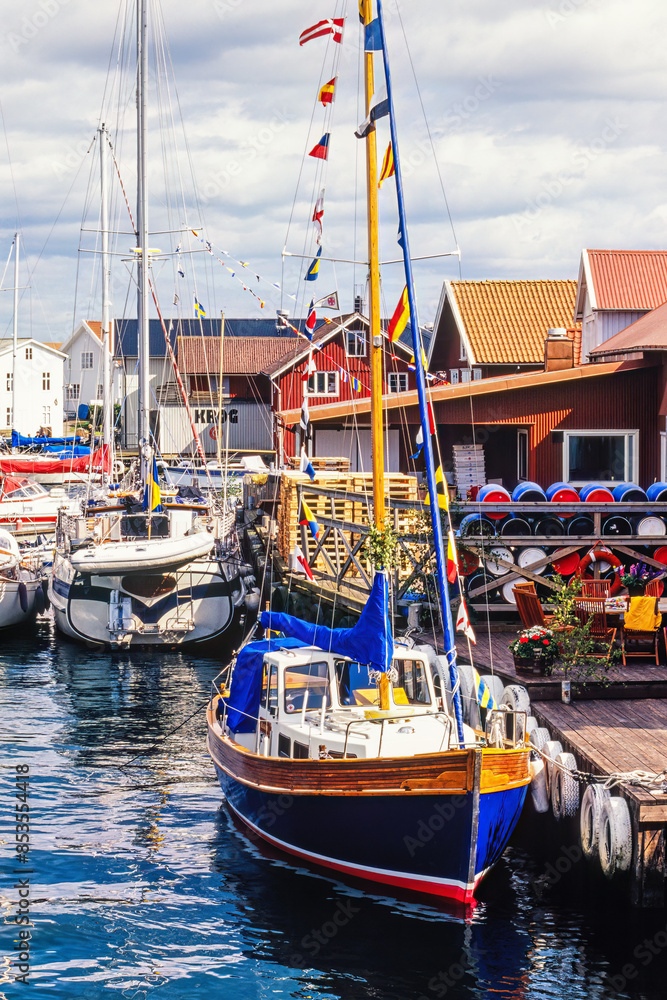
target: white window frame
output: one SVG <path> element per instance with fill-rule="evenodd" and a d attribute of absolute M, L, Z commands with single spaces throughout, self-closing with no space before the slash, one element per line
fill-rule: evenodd
<path fill-rule="evenodd" d="M 403 372 L 388 372 L 388 391 L 391 393 L 396 393 L 408 391 L 408 374 Z"/>
<path fill-rule="evenodd" d="M 45 427 L 51 425 L 51 405 L 44 405 L 42 408 L 42 423 Z"/>
<path fill-rule="evenodd" d="M 12 414 L 12 407 L 8 406 L 6 409 L 6 427 L 11 428 L 13 423 Z"/>
<path fill-rule="evenodd" d="M 26 347 L 25 350 L 25 359 L 28 360 L 32 360 L 33 355 L 33 351 L 32 347 Z"/>
<path fill-rule="evenodd" d="M 103 397 L 104 391 L 104 387 L 103 383 L 98 383 L 97 386 L 97 394 L 96 399 L 100 401 Z"/>
<path fill-rule="evenodd" d="M 82 370 L 92 369 L 94 364 L 94 353 L 91 351 L 85 351 L 81 353 L 81 364 L 80 366 Z"/>
<path fill-rule="evenodd" d="M 346 329 L 345 334 L 345 349 L 347 357 L 366 357 L 367 353 L 367 337 L 365 329 Z M 352 343 L 357 350 L 353 353 L 350 349 Z"/>
<path fill-rule="evenodd" d="M 450 381 L 452 385 L 459 384 L 460 379 L 459 376 L 459 369 L 454 369 L 454 368 L 450 370 Z"/>
<path fill-rule="evenodd" d="M 79 397 L 80 393 L 80 384 L 76 383 L 72 383 L 65 388 L 66 396 L 66 401 L 70 402 L 77 401 Z"/>
<path fill-rule="evenodd" d="M 474 368 L 472 369 L 473 373 L 473 381 L 481 380 L 482 376 L 482 372 L 481 368 Z"/>
<path fill-rule="evenodd" d="M 471 368 L 461 368 L 461 383 L 467 383 L 471 381 Z"/>
<path fill-rule="evenodd" d="M 51 385 L 51 372 L 42 372 L 42 391 L 50 391 Z"/>
<path fill-rule="evenodd" d="M 578 429 L 563 431 L 563 452 L 562 457 L 563 481 L 580 486 L 586 485 L 589 480 L 574 480 L 569 477 L 569 438 L 582 436 L 591 437 L 620 436 L 626 439 L 624 470 L 623 478 L 614 480 L 598 480 L 601 484 L 612 486 L 624 481 L 629 482 L 636 482 L 638 478 L 639 454 L 639 429 Z"/>
<path fill-rule="evenodd" d="M 319 371 L 312 374 L 308 380 L 308 395 L 313 397 L 328 396 L 339 396 L 339 372 Z M 333 376 L 334 390 L 325 389 L 323 392 L 316 388 L 316 381 L 319 381 L 321 376 L 325 386 L 328 386 L 330 380 L 329 376 Z"/>
<path fill-rule="evenodd" d="M 530 442 L 528 430 L 522 428 L 517 430 L 517 480 L 520 482 L 529 481 L 529 476 L 528 472 L 529 466 L 529 448 Z M 525 450 L 525 475 L 521 476 L 521 460 L 522 446 Z"/>

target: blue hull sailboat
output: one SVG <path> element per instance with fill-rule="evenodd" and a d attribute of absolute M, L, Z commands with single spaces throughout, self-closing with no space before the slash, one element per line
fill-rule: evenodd
<path fill-rule="evenodd" d="M 401 172 L 381 0 L 377 0 L 377 18 L 372 19 L 371 0 L 363 0 L 365 34 L 380 40 L 371 46 L 383 56 L 405 271 L 404 311 L 410 312 L 445 651 L 445 657 L 392 636 L 387 573 L 378 565 L 368 603 L 352 629 L 329 629 L 283 614 L 264 612 L 261 625 L 284 636 L 246 644 L 229 669 L 230 690 L 223 681 L 215 682 L 208 710 L 208 747 L 229 809 L 244 825 L 274 848 L 323 868 L 374 883 L 472 904 L 478 883 L 500 857 L 517 822 L 531 778 L 525 712 L 487 711 L 484 730 L 464 722 L 449 596 L 441 511 L 447 504 L 440 469 L 436 472 L 402 189 Z M 374 130 L 366 131 L 369 204 L 370 312 L 372 357 L 374 516 L 376 532 L 383 533 L 385 505 L 382 425 L 377 217 L 374 203 L 377 187 L 377 155 Z M 373 54 L 366 52 L 366 107 L 372 120 Z"/>

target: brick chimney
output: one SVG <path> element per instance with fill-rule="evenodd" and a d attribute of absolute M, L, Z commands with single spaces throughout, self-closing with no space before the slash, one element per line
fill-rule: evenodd
<path fill-rule="evenodd" d="M 552 328 L 547 331 L 545 343 L 544 364 L 545 372 L 549 372 L 570 369 L 574 366 L 574 342 L 568 337 L 566 328 Z"/>

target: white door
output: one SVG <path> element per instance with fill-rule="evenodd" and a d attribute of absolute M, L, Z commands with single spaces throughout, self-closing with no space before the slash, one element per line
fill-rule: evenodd
<path fill-rule="evenodd" d="M 345 458 L 350 460 L 350 471 L 371 473 L 372 469 L 371 450 L 371 429 L 358 429 L 334 430 L 321 428 L 316 430 L 314 454 L 318 457 Z M 385 435 L 385 471 L 399 472 L 399 429 L 391 429 Z"/>

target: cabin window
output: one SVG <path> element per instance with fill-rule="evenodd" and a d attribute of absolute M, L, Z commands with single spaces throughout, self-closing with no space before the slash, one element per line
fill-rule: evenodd
<path fill-rule="evenodd" d="M 265 694 L 264 705 L 270 715 L 277 715 L 278 699 L 278 674 L 276 665 L 269 668 L 269 677 L 268 690 Z"/>
<path fill-rule="evenodd" d="M 399 373 L 393 372 L 388 374 L 388 387 L 390 393 L 406 392 L 408 388 L 408 377 L 407 373 Z"/>
<path fill-rule="evenodd" d="M 363 330 L 346 330 L 346 352 L 348 357 L 357 357 L 366 356 L 366 332 Z"/>
<path fill-rule="evenodd" d="M 290 758 L 291 756 L 291 739 L 287 736 L 280 733 L 278 743 L 278 756 Z"/>
<path fill-rule="evenodd" d="M 563 431 L 563 477 L 565 481 L 582 485 L 592 482 L 613 484 L 624 481 L 636 481 L 638 474 L 638 453 L 639 431 L 606 430 L 596 431 Z"/>
<path fill-rule="evenodd" d="M 317 662 L 288 667 L 284 673 L 284 704 L 286 713 L 293 713 L 302 709 L 307 694 L 306 710 L 317 711 L 321 709 L 322 699 L 326 697 L 326 706 L 330 707 L 330 696 L 328 670 L 328 664 L 324 662 Z"/>
<path fill-rule="evenodd" d="M 392 665 L 398 670 L 398 679 L 395 683 L 393 689 L 394 704 L 399 705 L 409 705 L 430 704 L 431 700 L 428 687 L 424 662 L 420 660 L 396 659 Z"/>
<path fill-rule="evenodd" d="M 50 384 L 50 372 L 42 372 L 42 387 L 43 391 L 50 390 L 51 385 Z"/>
<path fill-rule="evenodd" d="M 313 395 L 317 396 L 328 395 L 338 395 L 338 372 L 316 372 L 308 378 L 308 392 Z"/>
<path fill-rule="evenodd" d="M 32 347 L 27 347 L 25 350 L 25 356 L 26 360 L 31 360 L 33 356 L 33 351 Z"/>
<path fill-rule="evenodd" d="M 339 701 L 342 706 L 369 706 L 378 704 L 379 697 L 377 686 L 369 681 L 368 668 L 365 664 L 341 659 L 335 661 L 335 669 L 338 686 L 338 693 Z"/>
<path fill-rule="evenodd" d="M 7 373 L 6 378 L 6 385 L 7 391 L 12 391 L 13 387 L 13 374 L 11 373 Z"/>
<path fill-rule="evenodd" d="M 93 352 L 81 352 L 81 369 L 93 369 Z"/>
<path fill-rule="evenodd" d="M 310 755 L 308 746 L 297 741 L 294 741 L 293 748 L 293 759 L 308 759 Z"/>
<path fill-rule="evenodd" d="M 80 384 L 71 384 L 65 387 L 66 399 L 68 401 L 77 401 L 79 397 L 80 393 Z"/>

